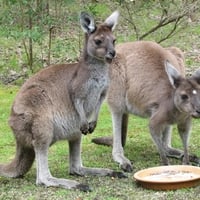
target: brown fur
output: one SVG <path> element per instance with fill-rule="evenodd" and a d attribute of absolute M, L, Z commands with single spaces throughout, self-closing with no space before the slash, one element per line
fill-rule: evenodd
<path fill-rule="evenodd" d="M 118 12 L 114 12 L 111 16 L 106 19 L 104 23 L 96 27 L 93 18 L 88 14 L 83 12 L 80 17 L 81 25 L 85 33 L 85 45 L 82 57 L 79 63 L 54 65 L 40 71 L 24 83 L 17 95 L 13 104 L 9 122 L 16 139 L 16 154 L 14 159 L 8 164 L 4 164 L 0 165 L 0 175 L 11 177 L 21 177 L 30 169 L 35 157 L 36 159 L 37 178 L 36 183 L 51 186 L 61 187 L 69 189 L 76 188 L 86 191 L 91 189 L 86 185 L 80 184 L 76 181 L 56 178 L 51 175 L 48 165 L 48 147 L 59 140 L 68 140 L 69 146 L 69 150 L 70 174 L 85 175 L 89 174 L 94 175 L 124 177 L 123 173 L 114 171 L 109 169 L 83 167 L 81 157 L 81 138 L 82 134 L 92 133 L 96 126 L 99 111 L 101 104 L 105 97 L 106 91 L 108 87 L 109 77 L 108 73 L 110 64 L 115 55 L 114 43 L 115 39 L 112 32 L 117 22 Z"/>
<path fill-rule="evenodd" d="M 158 148 L 161 158 L 163 164 L 168 164 L 168 160 L 165 156 L 179 157 L 180 159 L 184 155 L 183 163 L 189 163 L 188 152 L 188 142 L 191 120 L 191 116 L 200 117 L 200 87 L 199 83 L 200 75 L 200 71 L 196 71 L 191 78 L 185 78 L 184 56 L 180 49 L 176 48 L 176 47 L 164 48 L 154 42 L 143 41 L 126 43 L 116 46 L 117 56 L 110 69 L 111 82 L 109 87 L 107 99 L 112 114 L 114 139 L 113 144 L 113 157 L 115 161 L 119 162 L 123 170 L 128 171 L 132 171 L 132 166 L 130 161 L 124 156 L 123 147 L 125 145 L 128 120 L 128 115 L 129 113 L 149 118 L 149 126 L 152 137 Z M 177 124 L 184 147 L 184 153 L 179 150 L 171 148 L 170 126 L 173 124 Z M 109 145 L 111 143 L 110 138 L 96 138 L 92 141 L 96 143 Z M 189 98 L 185 100 L 181 99 L 183 94 Z M 195 158 L 198 162 L 200 161 Z"/>

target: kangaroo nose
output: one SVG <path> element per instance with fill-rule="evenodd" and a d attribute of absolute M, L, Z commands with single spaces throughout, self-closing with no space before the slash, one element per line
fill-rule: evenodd
<path fill-rule="evenodd" d="M 113 58 L 114 58 L 116 53 L 114 49 L 113 51 L 109 51 L 108 54 Z"/>
<path fill-rule="evenodd" d="M 195 111 L 197 112 L 196 113 L 200 116 L 200 109 L 199 109 Z"/>
<path fill-rule="evenodd" d="M 195 118 L 200 118 L 200 109 L 199 109 L 195 110 L 195 112 L 191 115 Z"/>
<path fill-rule="evenodd" d="M 115 54 L 115 50 L 111 50 L 109 51 L 108 51 L 105 57 L 106 61 L 109 63 L 111 63 L 113 59 L 114 58 L 116 53 Z"/>

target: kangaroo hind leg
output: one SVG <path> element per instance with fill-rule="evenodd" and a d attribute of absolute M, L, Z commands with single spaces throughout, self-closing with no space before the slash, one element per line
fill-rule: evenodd
<path fill-rule="evenodd" d="M 47 187 L 53 186 L 54 187 L 61 187 L 67 189 L 78 189 L 82 191 L 88 191 L 90 190 L 88 186 L 88 185 L 81 184 L 77 181 L 60 178 L 53 177 L 49 169 L 48 162 L 48 150 L 53 141 L 53 126 L 47 119 L 43 120 L 39 120 L 40 124 L 43 126 L 39 126 L 36 122 L 37 125 L 33 128 L 35 136 L 33 144 L 35 152 L 36 158 L 36 163 L 37 175 L 36 184 L 39 185 L 44 185 Z"/>
<path fill-rule="evenodd" d="M 167 156 L 168 157 L 180 159 L 183 157 L 183 151 L 180 150 L 175 148 L 171 147 L 171 131 L 172 127 L 169 125 L 168 127 L 167 125 L 162 134 L 162 138 L 163 146 L 165 149 Z"/>
<path fill-rule="evenodd" d="M 117 172 L 110 169 L 102 168 L 95 168 L 85 167 L 82 165 L 81 154 L 81 138 L 77 138 L 79 139 L 73 141 L 69 141 L 70 159 L 70 174 L 81 175 L 79 176 L 90 175 L 107 176 L 122 178 L 123 178 L 127 177 L 121 172 Z"/>
<path fill-rule="evenodd" d="M 126 141 L 127 127 L 126 127 L 125 129 L 125 125 L 127 126 L 128 118 L 128 117 L 126 114 L 118 112 L 112 112 L 113 130 L 113 147 L 112 151 L 113 159 L 118 163 L 119 163 L 121 169 L 126 172 L 131 172 L 133 171 L 133 167 L 130 160 L 129 159 L 125 157 L 124 153 L 123 144 L 124 146 Z M 124 117 L 126 120 L 124 122 Z M 126 123 L 123 123 L 125 122 L 126 121 Z"/>

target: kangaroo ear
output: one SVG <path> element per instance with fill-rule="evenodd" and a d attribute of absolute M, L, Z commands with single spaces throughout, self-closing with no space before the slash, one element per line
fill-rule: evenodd
<path fill-rule="evenodd" d="M 89 15 L 89 14 L 85 12 L 81 12 L 80 15 L 80 23 L 82 28 L 85 33 L 91 33 L 95 31 L 96 27 L 95 28 L 95 23 L 93 17 Z"/>
<path fill-rule="evenodd" d="M 178 71 L 173 65 L 168 62 L 170 61 L 165 61 L 165 70 L 168 76 L 170 82 L 173 87 L 173 88 L 177 88 L 179 85 L 182 78 L 180 73 Z"/>
<path fill-rule="evenodd" d="M 194 79 L 195 79 L 195 80 L 199 85 L 200 83 L 200 69 L 199 69 L 193 73 L 191 78 Z"/>
<path fill-rule="evenodd" d="M 109 27 L 110 27 L 112 31 L 114 30 L 118 22 L 119 14 L 119 13 L 120 12 L 116 11 L 114 12 L 106 19 L 104 23 Z"/>

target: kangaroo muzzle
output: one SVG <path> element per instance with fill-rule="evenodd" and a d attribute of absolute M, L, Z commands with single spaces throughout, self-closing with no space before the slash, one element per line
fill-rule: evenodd
<path fill-rule="evenodd" d="M 195 112 L 192 113 L 192 117 L 195 118 L 200 118 L 200 109 L 196 109 Z"/>
<path fill-rule="evenodd" d="M 111 50 L 113 51 L 108 51 L 108 52 L 105 57 L 106 61 L 106 62 L 111 63 L 116 54 L 115 50 Z"/>

